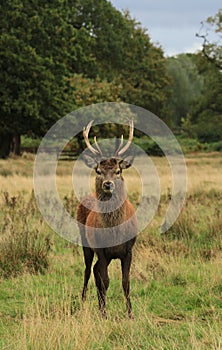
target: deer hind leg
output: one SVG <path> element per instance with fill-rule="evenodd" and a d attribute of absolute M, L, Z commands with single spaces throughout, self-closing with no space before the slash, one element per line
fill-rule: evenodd
<path fill-rule="evenodd" d="M 129 318 L 131 318 L 133 317 L 132 312 L 132 308 L 130 298 L 130 285 L 129 274 L 131 265 L 132 257 L 132 253 L 130 250 L 124 258 L 121 259 L 122 275 L 122 285 L 124 293 L 126 300 L 126 305 Z"/>
<path fill-rule="evenodd" d="M 106 318 L 106 292 L 108 288 L 109 284 L 108 267 L 109 263 L 107 260 L 103 259 L 99 259 L 96 263 L 94 267 L 94 271 L 95 281 L 97 289 L 98 300 L 99 304 L 99 308 L 101 312 L 103 318 Z"/>
<path fill-rule="evenodd" d="M 84 280 L 84 284 L 82 292 L 82 300 L 85 301 L 86 299 L 86 294 L 88 283 L 91 273 L 91 268 L 94 255 L 94 253 L 92 249 L 88 247 L 83 247 L 84 257 L 85 263 Z"/>

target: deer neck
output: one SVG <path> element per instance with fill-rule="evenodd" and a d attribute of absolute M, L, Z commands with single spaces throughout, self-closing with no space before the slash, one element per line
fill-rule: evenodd
<path fill-rule="evenodd" d="M 98 210 L 104 223 L 105 228 L 106 227 L 113 227 L 119 225 L 124 222 L 126 202 L 126 197 L 127 199 L 124 183 L 122 180 L 121 186 L 116 186 L 115 190 L 111 193 L 106 193 L 99 189 L 96 191 L 96 195 L 98 200 Z"/>

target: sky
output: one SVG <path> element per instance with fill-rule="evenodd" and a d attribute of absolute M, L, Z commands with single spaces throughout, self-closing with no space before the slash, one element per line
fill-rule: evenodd
<path fill-rule="evenodd" d="M 214 16 L 222 6 L 221 0 L 187 0 L 183 1 L 179 0 L 121 0 L 110 0 L 114 7 L 120 10 L 128 9 L 132 17 L 136 18 L 142 25 L 142 27 L 147 29 L 153 43 L 158 43 L 163 49 L 166 56 L 172 56 L 180 53 L 195 52 L 201 48 L 202 41 L 195 36 L 195 34 L 200 32 L 201 26 L 201 21 L 205 20 L 210 16 Z"/>

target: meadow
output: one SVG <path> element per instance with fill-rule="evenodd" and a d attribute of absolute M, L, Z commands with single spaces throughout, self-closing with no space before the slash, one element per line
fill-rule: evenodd
<path fill-rule="evenodd" d="M 0 349 L 21 350 L 64 350 L 85 349 L 94 350 L 103 349 L 129 350 L 133 349 L 156 350 L 217 350 L 222 349 L 222 185 L 221 177 L 222 169 L 222 153 L 194 153 L 186 156 L 188 183 L 186 199 L 181 214 L 173 226 L 166 232 L 161 234 L 160 225 L 170 198 L 172 182 L 169 166 L 165 158 L 157 157 L 152 159 L 160 179 L 160 202 L 153 220 L 138 236 L 134 251 L 131 273 L 131 298 L 133 306 L 134 319 L 128 319 L 121 284 L 121 270 L 119 261 L 113 261 L 109 267 L 110 283 L 107 296 L 108 319 L 103 321 L 98 310 L 96 291 L 92 275 L 91 277 L 86 302 L 82 305 L 81 296 L 84 267 L 81 247 L 72 244 L 53 232 L 40 215 L 33 192 L 33 156 L 27 154 L 22 158 L 12 158 L 0 161 Z M 60 161 L 57 170 L 57 184 L 60 195 L 68 211 L 74 215 L 77 201 L 72 189 L 72 174 L 73 162 Z M 125 172 L 125 179 L 131 201 L 137 206 L 141 193 L 135 180 L 138 176 L 133 169 Z"/>

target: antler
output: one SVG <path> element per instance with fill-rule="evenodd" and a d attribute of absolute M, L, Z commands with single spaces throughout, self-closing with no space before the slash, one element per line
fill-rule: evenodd
<path fill-rule="evenodd" d="M 88 148 L 93 154 L 102 156 L 102 152 L 97 142 L 96 137 L 95 135 L 94 140 L 94 141 L 97 149 L 96 149 L 91 145 L 88 137 L 89 133 L 89 132 L 94 121 L 93 120 L 87 125 L 86 129 L 84 126 L 83 130 L 83 134 L 85 142 Z"/>
<path fill-rule="evenodd" d="M 125 153 L 129 147 L 132 141 L 133 137 L 134 127 L 134 123 L 132 119 L 129 124 L 130 128 L 129 137 L 128 141 L 124 147 L 122 149 L 123 141 L 123 135 L 121 136 L 121 140 L 120 144 L 115 153 L 115 156 L 119 156 Z"/>
<path fill-rule="evenodd" d="M 83 133 L 84 139 L 88 149 L 94 154 L 97 155 L 103 156 L 102 153 L 102 152 L 97 142 L 96 137 L 95 135 L 94 140 L 96 147 L 95 149 L 92 145 L 91 145 L 88 137 L 89 133 L 90 130 L 93 123 L 93 119 L 87 126 L 83 128 Z M 131 142 L 132 142 L 134 129 L 134 123 L 132 119 L 129 124 L 130 128 L 129 134 L 129 138 L 125 146 L 123 148 L 123 135 L 121 136 L 121 140 L 119 145 L 115 153 L 115 157 L 119 156 L 124 154 L 130 146 Z"/>

